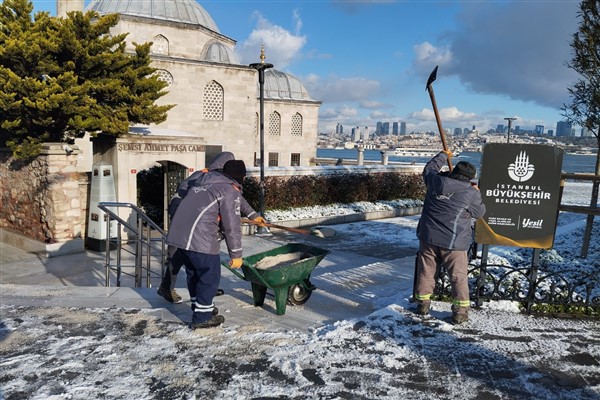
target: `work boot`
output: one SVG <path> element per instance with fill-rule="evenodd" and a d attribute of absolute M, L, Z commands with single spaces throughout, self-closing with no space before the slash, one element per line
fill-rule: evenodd
<path fill-rule="evenodd" d="M 417 314 L 423 316 L 428 315 L 429 313 L 430 308 L 431 304 L 431 301 L 427 300 L 419 300 L 417 304 L 416 313 Z"/>
<path fill-rule="evenodd" d="M 177 304 L 182 303 L 182 297 L 177 293 L 175 289 L 171 289 L 163 287 L 163 285 L 160 285 L 157 291 L 157 295 L 161 296 L 171 303 Z"/>
<path fill-rule="evenodd" d="M 463 323 L 468 322 L 469 319 L 467 314 L 460 314 L 454 313 L 452 319 L 453 324 L 454 324 L 458 325 Z"/>
<path fill-rule="evenodd" d="M 218 314 L 219 312 L 218 308 L 216 307 L 214 307 L 212 313 L 213 316 Z M 196 303 L 192 302 L 191 307 L 192 311 L 195 312 L 196 308 L 195 304 Z"/>
<path fill-rule="evenodd" d="M 204 329 L 209 328 L 216 327 L 222 324 L 225 320 L 225 318 L 221 315 L 213 315 L 209 320 L 201 322 L 193 322 L 189 325 L 190 329 Z"/>
<path fill-rule="evenodd" d="M 452 310 L 453 314 L 452 318 L 452 322 L 457 325 L 467 322 L 468 322 L 469 318 L 468 317 L 468 307 L 460 307 L 452 306 Z"/>

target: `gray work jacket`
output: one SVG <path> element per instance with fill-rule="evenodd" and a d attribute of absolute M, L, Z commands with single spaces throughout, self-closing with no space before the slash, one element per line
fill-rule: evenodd
<path fill-rule="evenodd" d="M 181 201 L 171 223 L 167 238 L 167 244 L 183 249 L 208 254 L 220 254 L 220 247 L 218 236 L 219 229 L 224 234 L 230 258 L 242 258 L 241 226 L 240 221 L 241 188 L 236 181 L 216 171 L 204 173 L 201 179 L 195 181 L 195 185 L 190 187 L 186 195 Z"/>
<path fill-rule="evenodd" d="M 480 192 L 468 182 L 453 179 L 440 172 L 447 161 L 447 155 L 442 152 L 430 159 L 423 171 L 423 176 L 427 189 L 423 210 L 417 228 L 417 237 L 425 243 L 451 250 L 467 250 L 472 242 L 472 218 L 477 219 L 485 215 L 485 206 L 482 201 Z"/>

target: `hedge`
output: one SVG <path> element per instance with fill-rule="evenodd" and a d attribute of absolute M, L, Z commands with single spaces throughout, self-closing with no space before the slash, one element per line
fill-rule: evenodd
<path fill-rule="evenodd" d="M 350 173 L 346 174 L 299 176 L 289 177 L 265 177 L 265 210 L 287 209 L 291 208 L 366 201 L 372 202 L 377 201 L 405 199 L 424 199 L 426 190 L 420 173 L 407 175 L 390 172 L 389 173 L 367 174 Z M 257 210 L 260 206 L 260 179 L 252 176 L 244 181 L 244 196 L 251 206 Z"/>

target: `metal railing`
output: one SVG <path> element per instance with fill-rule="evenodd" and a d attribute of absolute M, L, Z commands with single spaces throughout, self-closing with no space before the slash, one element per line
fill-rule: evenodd
<path fill-rule="evenodd" d="M 586 315 L 600 318 L 600 261 L 592 262 L 592 266 L 587 270 L 575 266 L 571 267 L 566 266 L 558 270 L 546 270 L 540 260 L 541 249 L 532 249 L 532 258 L 530 266 L 524 262 L 519 265 L 502 265 L 488 263 L 487 246 L 483 246 L 481 257 L 477 257 L 478 244 L 474 242 L 469 252 L 470 263 L 468 271 L 471 300 L 478 306 L 489 300 L 506 300 L 519 302 L 527 313 L 544 312 L 555 314 L 569 314 Z M 600 209 L 597 205 L 600 180 L 600 176 L 593 174 L 572 174 L 562 173 L 561 178 L 560 198 L 566 180 L 593 181 L 590 206 L 580 206 L 559 204 L 558 211 L 588 214 L 580 257 L 587 257 L 588 248 L 592 235 L 592 223 L 595 216 L 600 216 Z M 446 271 L 441 266 L 436 281 L 435 295 L 442 298 L 450 296 L 451 287 Z"/>
<path fill-rule="evenodd" d="M 130 203 L 108 202 L 100 202 L 97 207 L 107 214 L 107 221 L 105 271 L 105 286 L 110 287 L 111 272 L 116 273 L 116 286 L 120 288 L 123 275 L 133 277 L 134 287 L 142 287 L 142 282 L 145 278 L 146 287 L 152 287 L 152 278 L 162 278 L 167 259 L 166 244 L 166 233 L 139 208 Z M 129 222 L 119 216 L 118 209 L 131 209 Z M 111 237 L 111 224 L 113 220 L 117 222 L 116 237 Z M 127 231 L 127 238 L 123 238 L 123 230 Z"/>
<path fill-rule="evenodd" d="M 477 306 L 481 306 L 484 301 L 497 300 L 505 300 L 519 302 L 526 313 L 540 313 L 589 316 L 600 318 L 600 277 L 597 269 L 593 271 L 584 271 L 574 268 L 566 268 L 560 271 L 546 271 L 540 270 L 534 261 L 533 265 L 514 266 L 471 263 L 468 272 L 470 292 L 470 298 Z M 450 296 L 451 286 L 447 273 L 442 266 L 436 281 L 435 295 L 440 298 L 446 298 Z"/>
<path fill-rule="evenodd" d="M 559 211 L 563 211 L 570 212 L 587 214 L 586 228 L 585 228 L 580 256 L 584 258 L 588 256 L 587 255 L 591 238 L 594 216 L 600 216 L 600 209 L 597 205 L 598 201 L 600 182 L 600 175 L 579 173 L 561 173 L 560 194 L 560 200 Z M 592 181 L 592 191 L 589 207 L 568 205 L 562 205 L 562 197 L 563 189 L 567 180 Z"/>

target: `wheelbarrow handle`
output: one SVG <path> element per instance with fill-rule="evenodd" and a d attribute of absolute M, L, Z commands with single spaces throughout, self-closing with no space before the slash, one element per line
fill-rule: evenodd
<path fill-rule="evenodd" d="M 243 280 L 246 280 L 245 276 L 241 274 L 235 269 L 231 268 L 228 263 L 229 262 L 223 261 L 221 261 L 221 264 L 226 268 L 231 271 L 235 275 Z"/>

